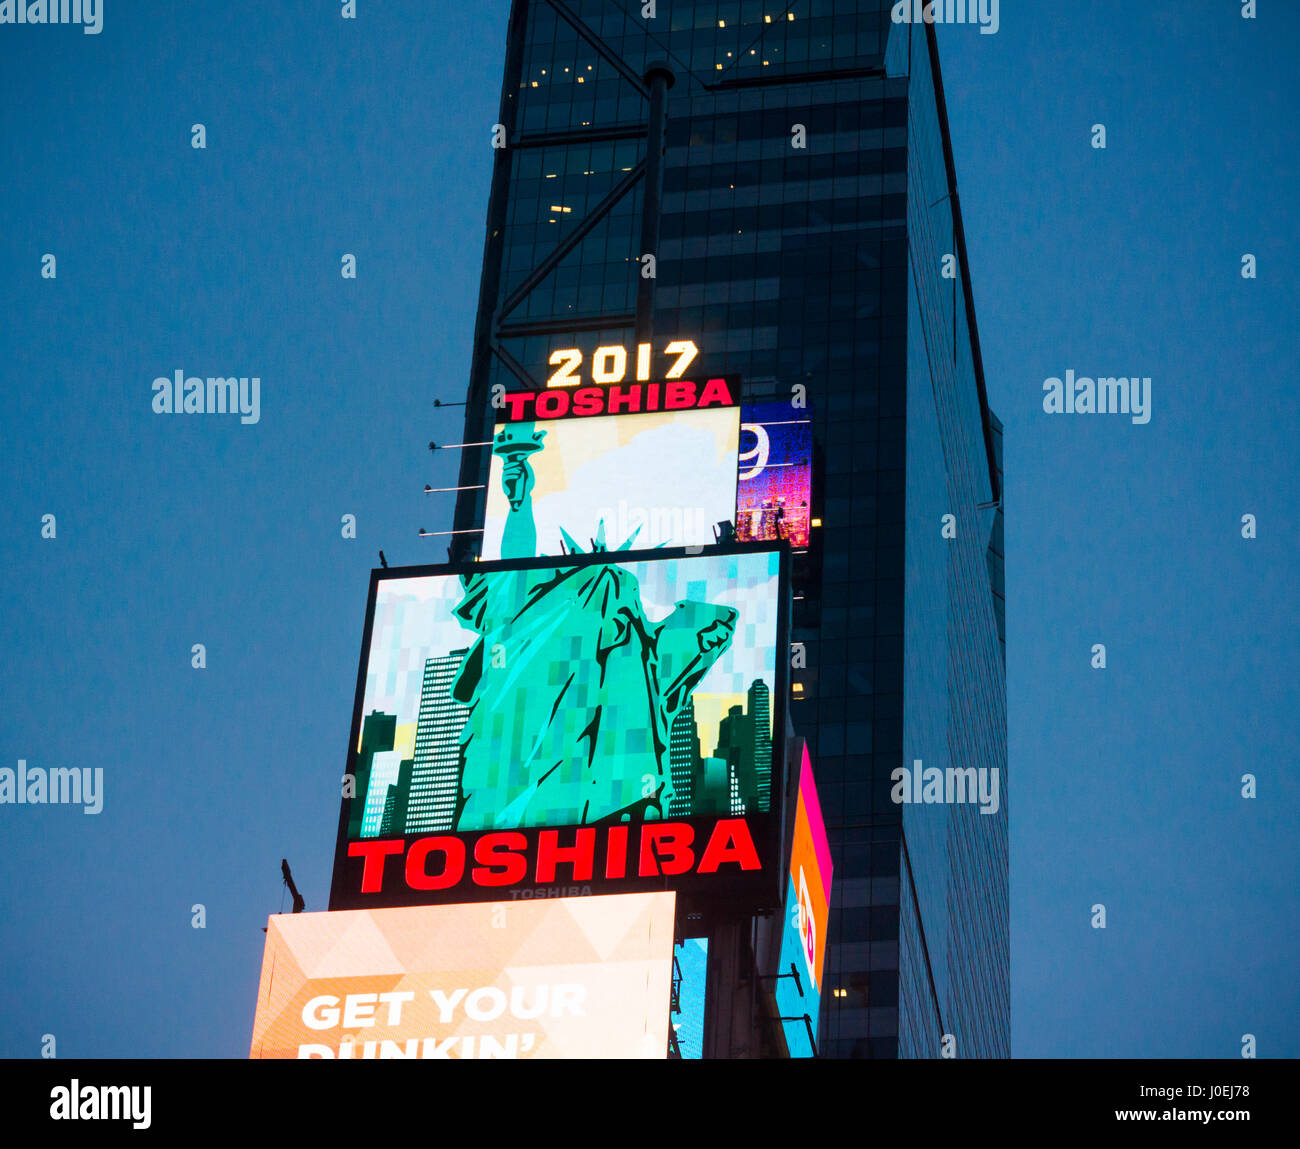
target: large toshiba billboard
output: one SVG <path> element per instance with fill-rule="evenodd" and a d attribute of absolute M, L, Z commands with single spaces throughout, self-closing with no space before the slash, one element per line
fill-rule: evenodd
<path fill-rule="evenodd" d="M 675 895 L 662 892 L 573 899 L 284 915 L 270 917 L 249 1057 L 265 1059 L 518 1058 L 663 1058 L 667 1054 Z"/>
<path fill-rule="evenodd" d="M 389 569 L 373 573 L 330 906 L 339 909 L 670 888 L 759 907 L 779 905 L 781 795 L 772 788 L 784 775 L 779 727 L 785 688 L 788 548 L 755 544 L 680 551 L 615 552 L 446 567 Z"/>

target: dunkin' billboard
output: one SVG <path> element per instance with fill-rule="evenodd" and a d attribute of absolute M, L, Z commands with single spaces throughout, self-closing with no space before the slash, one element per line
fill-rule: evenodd
<path fill-rule="evenodd" d="M 672 892 L 569 899 L 270 916 L 250 1053 L 256 1059 L 664 1058 L 667 1054 L 675 904 Z"/>

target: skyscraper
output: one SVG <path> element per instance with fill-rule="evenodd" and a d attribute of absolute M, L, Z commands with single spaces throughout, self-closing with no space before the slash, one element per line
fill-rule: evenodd
<path fill-rule="evenodd" d="M 446 656 L 426 659 L 414 747 L 414 759 L 406 821 L 409 833 L 453 829 L 458 796 L 460 764 L 460 733 L 468 714 L 468 708 L 450 697 L 451 687 L 468 651 L 464 648 L 452 651 Z"/>
<path fill-rule="evenodd" d="M 674 720 L 670 732 L 670 767 L 673 786 L 673 797 L 669 812 L 670 816 L 681 816 L 689 813 L 692 807 L 694 792 L 694 781 L 700 765 L 701 751 L 693 699 L 688 699 Z"/>
<path fill-rule="evenodd" d="M 755 786 L 755 798 L 760 808 L 766 808 L 771 801 L 769 778 L 772 757 L 771 710 L 770 693 L 765 683 L 756 679 L 748 688 L 746 708 L 752 731 Z"/>
<path fill-rule="evenodd" d="M 356 795 L 351 808 L 349 831 L 350 836 L 359 836 L 362 831 L 375 754 L 390 752 L 394 748 L 396 725 L 396 716 L 375 711 L 363 718 L 362 732 L 354 782 Z"/>
<path fill-rule="evenodd" d="M 933 26 L 891 23 L 887 0 L 514 0 L 508 44 L 464 442 L 489 440 L 493 391 L 542 388 L 554 349 L 695 341 L 695 377 L 740 374 L 813 415 L 814 481 L 810 544 L 795 553 L 791 722 L 812 753 L 836 867 L 818 1052 L 831 1057 L 1008 1056 L 1009 1038 L 1005 677 L 1002 641 L 1000 426 L 988 408 Z M 895 803 L 894 773 L 917 762 L 944 770 L 998 770 L 999 806 Z M 482 528 L 489 451 L 470 447 L 463 456 L 456 530 Z M 787 700 L 769 700 L 780 731 Z"/>
<path fill-rule="evenodd" d="M 381 836 L 398 836 L 406 832 L 412 773 L 414 763 L 412 759 L 404 759 L 399 764 L 397 780 L 388 786 L 378 831 Z"/>
<path fill-rule="evenodd" d="M 752 808 L 756 794 L 756 785 L 753 773 L 753 735 L 752 722 L 741 705 L 733 705 L 720 721 L 715 755 L 726 762 L 730 797 L 730 812 L 734 815 L 742 815 Z"/>

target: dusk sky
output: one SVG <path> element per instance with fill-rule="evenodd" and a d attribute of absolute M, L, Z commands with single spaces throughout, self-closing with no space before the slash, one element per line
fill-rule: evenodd
<path fill-rule="evenodd" d="M 247 1057 L 268 914 L 289 909 L 278 867 L 288 857 L 309 910 L 326 909 L 370 567 L 445 561 L 445 541 L 417 534 L 451 528 L 452 496 L 422 489 L 455 486 L 457 458 L 425 445 L 459 439 L 466 390 L 509 3 L 359 3 L 359 19 L 340 20 L 337 4 L 107 3 L 102 30 L 0 25 L 0 387 L 6 415 L 0 510 L 0 767 L 103 769 L 103 809 L 0 804 L 0 951 L 9 986 L 0 1001 L 0 1056 L 37 1058 L 49 1033 L 60 1057 Z M 1031 4 L 1005 0 L 996 34 L 945 26 L 939 44 L 986 382 L 1004 433 L 1013 1051 L 1016 1057 L 1237 1057 L 1248 1033 L 1263 1058 L 1300 1056 L 1300 843 L 1300 693 L 1297 399 L 1300 142 L 1300 6 L 1260 0 L 1258 19 L 1241 19 L 1239 0 Z M 1151 421 L 1045 413 L 1043 382 L 1067 374 L 1150 378 Z M 258 378 L 259 416 L 155 414 L 152 382 L 175 374 Z M 344 254 L 356 256 L 357 278 L 339 275 Z"/>

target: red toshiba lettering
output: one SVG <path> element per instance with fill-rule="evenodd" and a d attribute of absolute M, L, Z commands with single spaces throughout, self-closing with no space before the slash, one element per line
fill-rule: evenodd
<path fill-rule="evenodd" d="M 415 890 L 433 890 L 450 888 L 459 882 L 464 873 L 466 854 L 464 842 L 456 837 L 430 837 L 417 840 L 411 847 L 406 858 L 405 874 L 407 886 Z M 442 871 L 434 876 L 428 873 L 425 864 L 428 855 L 435 850 L 443 852 L 444 864 Z"/>
<path fill-rule="evenodd" d="M 573 415 L 589 415 L 598 414 L 603 410 L 604 400 L 604 392 L 600 388 L 592 387 L 585 387 L 574 392 L 572 409 Z"/>
<path fill-rule="evenodd" d="M 696 403 L 696 388 L 694 382 L 689 380 L 679 380 L 665 383 L 665 394 L 664 405 L 665 409 L 677 409 L 694 407 Z"/>
<path fill-rule="evenodd" d="M 622 411 L 637 412 L 641 410 L 641 384 L 631 384 L 626 391 L 620 386 L 612 386 L 607 390 L 606 409 L 608 414 L 616 414 Z"/>
<path fill-rule="evenodd" d="M 711 405 L 731 405 L 732 399 L 726 380 L 722 378 L 714 378 L 707 381 L 696 405 L 701 408 L 707 407 Z"/>
<path fill-rule="evenodd" d="M 528 392 L 505 393 L 504 398 L 509 410 L 508 420 L 517 421 L 524 419 L 524 411 L 527 404 L 533 397 L 533 393 Z"/>
<path fill-rule="evenodd" d="M 360 857 L 364 858 L 360 893 L 381 893 L 384 862 L 388 856 L 402 853 L 404 842 L 400 839 L 395 840 L 369 840 L 349 843 L 348 852 L 349 857 Z"/>
<path fill-rule="evenodd" d="M 569 393 L 565 391 L 546 391 L 538 394 L 535 404 L 536 415 L 540 419 L 545 419 L 563 416 L 567 412 L 569 405 Z"/>
<path fill-rule="evenodd" d="M 647 824 L 642 825 L 639 866 L 639 876 L 677 875 L 689 872 L 694 862 L 694 854 L 690 847 L 694 836 L 694 829 L 688 824 Z"/>
<path fill-rule="evenodd" d="M 589 881 L 593 874 L 596 837 L 596 828 L 581 828 L 576 831 L 575 844 L 569 847 L 558 846 L 559 832 L 555 830 L 542 830 L 539 835 L 535 877 L 538 884 L 556 881 L 556 863 L 571 864 L 573 868 L 572 881 Z"/>
<path fill-rule="evenodd" d="M 720 865 L 728 863 L 738 863 L 742 870 L 762 869 L 746 820 L 742 818 L 720 820 L 715 825 L 700 861 L 698 873 L 716 873 Z"/>
<path fill-rule="evenodd" d="M 470 872 L 474 884 L 481 886 L 506 886 L 515 884 L 523 880 L 527 873 L 527 858 L 520 852 L 527 847 L 527 838 L 525 834 L 515 831 L 488 833 L 479 838 L 474 847 L 474 860 L 481 864 Z"/>
<path fill-rule="evenodd" d="M 611 879 L 623 878 L 626 874 L 628 834 L 628 828 L 624 826 L 612 826 L 608 832 L 605 877 Z"/>

